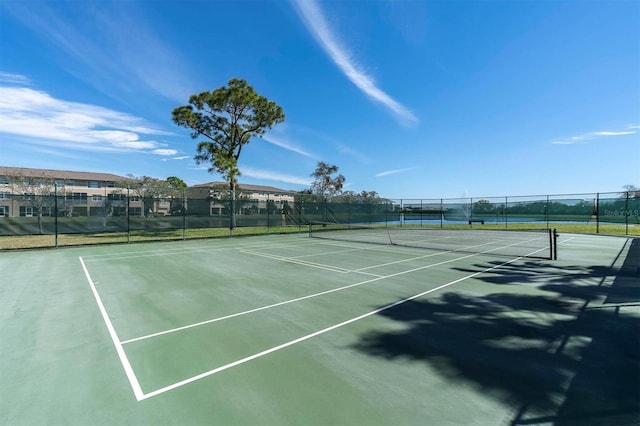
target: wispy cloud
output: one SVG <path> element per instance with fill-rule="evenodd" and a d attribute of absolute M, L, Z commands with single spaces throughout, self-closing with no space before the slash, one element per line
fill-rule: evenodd
<path fill-rule="evenodd" d="M 178 157 L 167 158 L 163 158 L 160 160 L 164 162 L 171 161 L 179 161 L 187 159 L 192 158 L 191 156 L 176 156 Z M 178 152 L 177 151 L 173 150 L 173 154 L 168 154 L 170 155 L 174 155 Z"/>
<path fill-rule="evenodd" d="M 592 140 L 607 137 L 630 135 L 638 133 L 635 129 L 639 129 L 640 125 L 629 125 L 626 129 L 617 131 L 597 131 L 583 134 L 566 138 L 562 138 L 551 141 L 552 144 L 564 145 L 581 144 L 585 144 Z"/>
<path fill-rule="evenodd" d="M 57 99 L 44 92 L 25 87 L 8 87 L 0 86 L 0 133 L 22 137 L 22 143 L 73 150 L 112 152 L 146 152 L 161 155 L 175 155 L 177 151 L 169 148 L 163 143 L 153 140 L 157 136 L 171 134 L 154 128 L 142 119 L 128 114 L 93 105 Z"/>
<path fill-rule="evenodd" d="M 338 144 L 337 147 L 338 151 L 342 154 L 347 155 L 357 160 L 362 163 L 371 163 L 372 161 L 371 157 L 348 146 L 342 144 Z"/>
<path fill-rule="evenodd" d="M 176 155 L 178 151 L 173 149 L 155 149 L 151 151 L 154 154 L 164 156 L 169 156 Z"/>
<path fill-rule="evenodd" d="M 181 53 L 164 43 L 161 36 L 147 23 L 144 14 L 134 2 L 91 2 L 66 2 L 59 7 L 43 2 L 34 7 L 32 2 L 10 2 L 5 5 L 7 11 L 31 30 L 58 53 L 62 53 L 67 71 L 106 94 L 116 98 L 118 91 L 125 93 L 145 88 L 167 98 L 181 102 L 188 97 L 190 90 L 190 73 L 185 61 L 180 60 Z"/>
<path fill-rule="evenodd" d="M 419 121 L 409 109 L 394 99 L 378 87 L 372 77 L 366 74 L 349 54 L 343 43 L 339 39 L 336 32 L 330 27 L 321 9 L 315 0 L 291 0 L 291 4 L 297 11 L 310 32 L 332 60 L 351 82 L 357 86 L 365 95 L 388 108 L 403 125 L 416 125 Z"/>
<path fill-rule="evenodd" d="M 607 131 L 603 131 L 601 132 L 595 132 L 595 135 L 598 136 L 615 136 L 633 134 L 637 132 L 634 132 L 630 131 L 614 132 Z"/>
<path fill-rule="evenodd" d="M 374 176 L 379 177 L 380 177 L 392 175 L 397 174 L 408 172 L 416 169 L 416 167 L 412 167 L 408 168 L 398 169 L 386 171 L 378 173 Z"/>
<path fill-rule="evenodd" d="M 303 178 L 299 177 L 266 170 L 258 169 L 246 166 L 240 167 L 242 175 L 243 176 L 259 179 L 262 179 L 281 182 L 298 185 L 309 186 L 311 182 L 310 178 Z"/>
<path fill-rule="evenodd" d="M 285 140 L 279 137 L 275 137 L 272 135 L 263 135 L 262 139 L 271 144 L 279 147 L 299 154 L 308 157 L 312 158 L 316 158 L 315 155 L 308 152 L 301 148 L 291 141 Z"/>
<path fill-rule="evenodd" d="M 4 85 L 15 85 L 26 86 L 31 85 L 31 80 L 27 77 L 23 75 L 10 73 L 6 72 L 0 71 L 0 83 Z"/>

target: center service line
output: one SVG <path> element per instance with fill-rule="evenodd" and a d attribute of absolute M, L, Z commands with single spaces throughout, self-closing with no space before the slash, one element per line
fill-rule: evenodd
<path fill-rule="evenodd" d="M 234 367 L 256 359 L 312 338 L 334 330 L 389 309 L 460 282 L 501 267 L 524 258 L 521 256 L 516 258 L 468 275 L 450 282 L 446 283 L 434 288 L 387 305 L 364 314 L 312 333 L 252 355 L 211 370 L 162 388 L 156 390 L 143 395 L 141 399 L 147 399 L 196 381 Z"/>
<path fill-rule="evenodd" d="M 128 359 L 121 343 L 114 328 L 103 304 L 92 279 L 81 256 L 79 259 L 87 279 L 110 335 L 131 386 L 138 401 L 144 399 L 144 394 Z"/>

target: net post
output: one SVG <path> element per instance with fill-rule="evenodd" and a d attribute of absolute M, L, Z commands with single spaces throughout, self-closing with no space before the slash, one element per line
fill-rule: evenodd
<path fill-rule="evenodd" d="M 557 243 L 558 235 L 557 230 L 555 227 L 553 230 L 553 260 L 557 260 L 558 257 L 557 252 Z"/>

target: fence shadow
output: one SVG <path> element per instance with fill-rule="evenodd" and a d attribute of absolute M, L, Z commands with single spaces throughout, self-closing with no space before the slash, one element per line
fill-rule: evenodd
<path fill-rule="evenodd" d="M 377 332 L 363 336 L 356 347 L 370 355 L 390 359 L 408 359 L 427 363 L 448 380 L 459 383 L 471 384 L 483 394 L 496 398 L 512 406 L 514 411 L 507 424 L 516 425 L 550 423 L 557 425 L 640 425 L 640 316 L 637 309 L 640 304 L 640 276 L 638 270 L 640 239 L 635 239 L 620 267 L 558 267 L 552 262 L 534 262 L 530 265 L 507 265 L 477 277 L 497 286 L 495 292 L 481 296 L 449 292 L 436 299 L 415 300 L 381 312 L 383 316 L 406 324 L 406 330 L 399 332 Z M 493 265 L 482 264 L 473 271 L 481 270 Z M 515 285 L 536 288 L 524 291 Z"/>

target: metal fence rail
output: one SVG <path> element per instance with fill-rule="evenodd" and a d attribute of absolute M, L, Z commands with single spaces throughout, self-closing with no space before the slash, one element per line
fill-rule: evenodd
<path fill-rule="evenodd" d="M 588 193 L 578 194 L 460 198 L 456 199 L 396 199 L 342 195 L 327 199 L 300 193 L 266 193 L 235 191 L 235 203 L 229 191 L 210 188 L 186 188 L 116 187 L 79 189 L 56 185 L 32 184 L 29 188 L 5 182 L 0 187 L 0 249 L 155 240 L 199 238 L 245 234 L 304 232 L 310 222 L 317 221 L 376 226 L 446 227 L 555 228 L 561 225 L 571 225 L 572 232 L 640 235 L 640 192 Z M 236 227 L 230 230 L 232 209 L 235 216 Z"/>

